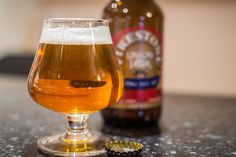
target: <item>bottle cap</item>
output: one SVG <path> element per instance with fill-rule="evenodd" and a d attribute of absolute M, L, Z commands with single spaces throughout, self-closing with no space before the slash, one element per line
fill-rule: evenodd
<path fill-rule="evenodd" d="M 106 143 L 105 146 L 106 152 L 107 150 L 108 157 L 139 157 L 141 156 L 141 152 L 143 149 L 143 145 L 141 143 L 128 141 L 110 141 Z"/>

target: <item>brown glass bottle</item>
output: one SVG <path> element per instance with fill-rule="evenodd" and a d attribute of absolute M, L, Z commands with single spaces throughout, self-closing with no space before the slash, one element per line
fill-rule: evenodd
<path fill-rule="evenodd" d="M 163 21 L 163 15 L 161 9 L 155 4 L 154 0 L 112 0 L 106 7 L 104 10 L 103 17 L 109 20 L 109 24 L 116 53 L 117 58 L 122 69 L 125 81 L 123 98 L 120 102 L 111 106 L 102 112 L 106 124 L 123 127 L 131 127 L 135 126 L 139 127 L 146 126 L 155 126 L 160 118 L 162 97 L 161 83 L 162 65 L 162 43 Z"/>

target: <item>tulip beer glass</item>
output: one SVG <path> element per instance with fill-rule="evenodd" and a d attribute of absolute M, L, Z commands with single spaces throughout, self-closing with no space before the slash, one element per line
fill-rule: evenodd
<path fill-rule="evenodd" d="M 69 123 L 65 134 L 50 136 L 39 139 L 38 144 L 39 149 L 48 154 L 63 156 L 84 156 L 97 155 L 104 152 L 104 143 L 110 138 L 90 132 L 87 128 L 87 120 L 89 114 L 106 108 L 108 105 L 116 103 L 120 98 L 122 94 L 123 84 L 123 79 L 122 74 L 116 60 L 109 29 L 107 21 L 102 19 L 54 18 L 45 20 L 38 49 L 28 78 L 28 87 L 29 93 L 35 102 L 53 111 L 65 114 Z"/>

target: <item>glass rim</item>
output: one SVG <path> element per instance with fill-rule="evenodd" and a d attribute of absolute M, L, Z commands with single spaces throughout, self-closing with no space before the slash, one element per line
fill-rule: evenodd
<path fill-rule="evenodd" d="M 46 23 L 72 23 L 74 22 L 79 23 L 83 22 L 94 23 L 103 23 L 107 25 L 108 24 L 108 20 L 100 18 L 47 18 L 49 19 L 44 19 L 43 22 Z"/>

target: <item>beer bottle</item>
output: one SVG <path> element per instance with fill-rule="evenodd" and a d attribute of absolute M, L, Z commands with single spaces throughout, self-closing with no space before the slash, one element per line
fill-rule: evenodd
<path fill-rule="evenodd" d="M 163 15 L 161 10 L 153 0 L 112 0 L 105 8 L 102 17 L 108 19 L 113 42 L 116 51 L 116 55 L 124 76 L 124 92 L 122 100 L 118 103 L 111 106 L 103 111 L 102 114 L 106 124 L 123 127 L 136 126 L 140 127 L 143 126 L 155 126 L 160 118 L 162 97 L 161 83 L 162 65 L 162 43 L 163 21 Z"/>

